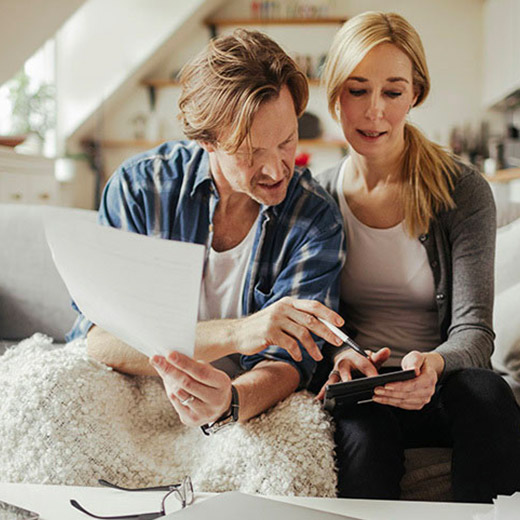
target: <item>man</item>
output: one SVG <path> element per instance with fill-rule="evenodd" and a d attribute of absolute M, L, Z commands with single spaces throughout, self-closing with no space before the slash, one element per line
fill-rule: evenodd
<path fill-rule="evenodd" d="M 169 399 L 183 423 L 210 431 L 228 422 L 249 420 L 309 383 L 324 339 L 335 345 L 342 343 L 316 318 L 326 319 L 341 327 L 343 319 L 330 309 L 338 304 L 338 278 L 344 259 L 344 236 L 340 216 L 333 202 L 305 170 L 294 170 L 298 133 L 297 117 L 303 112 L 309 95 L 306 78 L 278 45 L 261 33 L 238 30 L 231 36 L 218 38 L 182 70 L 181 81 L 183 88 L 179 103 L 184 132 L 191 141 L 169 142 L 127 161 L 113 175 L 105 189 L 100 210 L 101 224 L 158 237 L 205 244 L 207 248 L 196 337 L 195 360 L 176 352 L 150 360 L 80 316 L 68 339 L 88 334 L 88 352 L 94 358 L 128 374 L 161 376 Z M 239 353 L 242 373 L 216 368 L 232 360 Z"/>

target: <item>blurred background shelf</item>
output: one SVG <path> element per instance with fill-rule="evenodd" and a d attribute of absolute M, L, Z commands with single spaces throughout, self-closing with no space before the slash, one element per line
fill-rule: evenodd
<path fill-rule="evenodd" d="M 12 148 L 24 142 L 27 137 L 26 135 L 9 135 L 5 136 L 0 136 L 0 146 L 8 147 Z"/>
<path fill-rule="evenodd" d="M 176 87 L 180 86 L 180 82 L 176 79 L 172 79 L 166 78 L 162 79 L 158 78 L 156 79 L 147 79 L 142 81 L 141 84 L 146 87 L 163 88 Z"/>
<path fill-rule="evenodd" d="M 503 170 L 499 170 L 493 175 L 485 175 L 486 179 L 491 183 L 507 183 L 516 180 L 520 179 L 520 168 L 511 168 Z"/>
<path fill-rule="evenodd" d="M 161 144 L 167 141 L 166 139 L 156 140 L 134 140 L 130 139 L 126 140 L 112 139 L 106 139 L 99 142 L 100 145 L 105 148 L 152 148 Z M 303 139 L 299 141 L 299 146 L 312 147 L 335 148 L 346 148 L 347 146 L 346 142 L 341 140 L 323 139 Z"/>
<path fill-rule="evenodd" d="M 156 89 L 167 88 L 172 88 L 180 86 L 180 81 L 176 79 L 162 78 L 154 78 L 152 79 L 146 79 L 141 82 L 142 85 L 146 87 L 151 87 Z M 307 78 L 310 85 L 315 86 L 319 86 L 322 81 L 318 78 Z"/>
<path fill-rule="evenodd" d="M 316 18 L 228 18 L 224 19 L 210 18 L 205 21 L 205 23 L 208 27 L 225 26 L 248 26 L 271 25 L 319 25 L 342 24 L 348 19 L 345 17 L 320 17 Z"/>

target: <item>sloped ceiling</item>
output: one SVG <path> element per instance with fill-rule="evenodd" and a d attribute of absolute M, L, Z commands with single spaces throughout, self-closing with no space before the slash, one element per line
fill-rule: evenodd
<path fill-rule="evenodd" d="M 86 0 L 0 0 L 0 85 L 14 76 L 28 58 L 32 56 L 49 38 L 53 37 L 59 28 Z"/>
<path fill-rule="evenodd" d="M 110 10 L 106 9 L 106 0 L 90 0 L 72 16 L 58 33 L 57 42 L 58 67 L 57 86 L 59 94 L 58 109 L 58 133 L 60 140 L 78 139 L 91 131 L 98 112 L 108 110 L 112 105 L 125 97 L 131 89 L 135 89 L 139 82 L 166 52 L 171 52 L 172 45 L 183 45 L 182 35 L 188 28 L 201 21 L 226 0 L 191 0 L 185 3 L 178 0 L 110 0 Z"/>

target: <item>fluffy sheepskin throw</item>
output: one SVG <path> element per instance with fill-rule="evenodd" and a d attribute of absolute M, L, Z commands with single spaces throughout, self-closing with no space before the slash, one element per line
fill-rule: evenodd
<path fill-rule="evenodd" d="M 332 429 L 328 417 L 308 393 L 302 392 L 293 395 L 267 412 L 243 425 L 236 425 L 207 438 L 199 429 L 183 427 L 168 401 L 160 381 L 151 377 L 129 377 L 116 372 L 88 358 L 84 341 L 71 342 L 64 347 L 53 345 L 52 339 L 40 334 L 36 334 L 0 356 L 0 481 L 97 486 L 97 479 L 102 478 L 127 486 L 146 486 L 179 482 L 185 474 L 191 475 L 196 491 L 219 492 L 231 490 L 268 494 L 335 497 L 336 477 L 334 463 Z"/>

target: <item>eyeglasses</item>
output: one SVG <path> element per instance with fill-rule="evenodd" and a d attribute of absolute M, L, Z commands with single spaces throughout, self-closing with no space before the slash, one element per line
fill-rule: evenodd
<path fill-rule="evenodd" d="M 143 488 L 126 488 L 111 483 L 103 479 L 98 480 L 99 484 L 108 487 L 124 491 L 136 492 L 147 491 L 166 491 L 167 493 L 162 500 L 161 505 L 161 510 L 156 512 L 133 514 L 129 515 L 109 516 L 101 516 L 91 513 L 82 506 L 74 499 L 70 500 L 72 506 L 85 514 L 95 518 L 107 520 L 152 520 L 167 515 L 168 503 L 170 498 L 175 497 L 181 503 L 182 509 L 193 503 L 194 495 L 192 482 L 190 476 L 185 476 L 181 483 L 172 485 Z"/>

